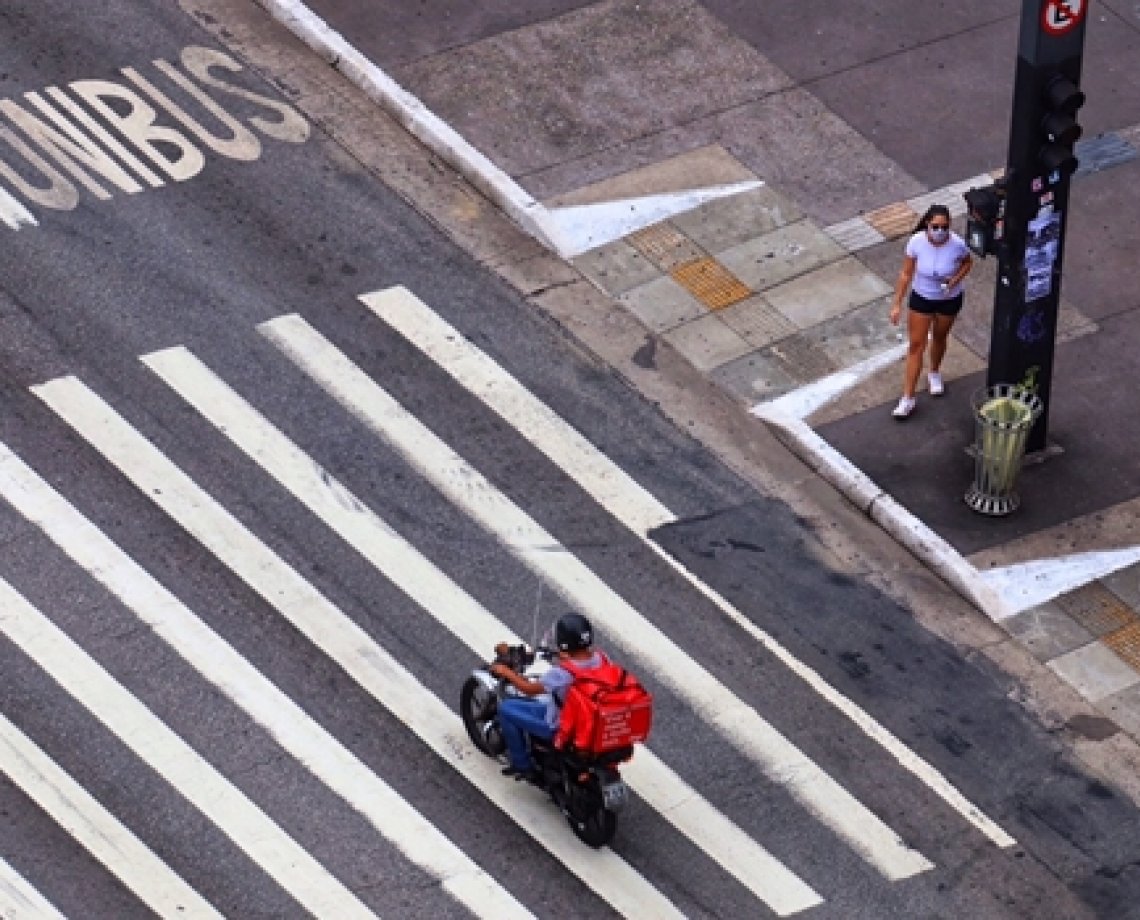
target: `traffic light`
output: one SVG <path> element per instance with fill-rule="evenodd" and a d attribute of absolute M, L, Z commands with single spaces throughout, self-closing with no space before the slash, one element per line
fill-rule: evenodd
<path fill-rule="evenodd" d="M 1041 123 L 1042 145 L 1038 154 L 1038 162 L 1045 177 L 1058 172 L 1062 178 L 1069 176 L 1077 169 L 1078 161 L 1072 149 L 1082 133 L 1082 129 L 1075 119 L 1076 112 L 1085 103 L 1085 95 L 1072 80 L 1060 73 L 1052 73 L 1045 81 L 1042 94 L 1043 112 Z"/>
<path fill-rule="evenodd" d="M 982 258 L 989 254 L 996 254 L 1005 194 L 1004 183 L 1000 182 L 980 188 L 972 188 L 963 195 L 967 205 L 966 243 L 976 255 Z"/>

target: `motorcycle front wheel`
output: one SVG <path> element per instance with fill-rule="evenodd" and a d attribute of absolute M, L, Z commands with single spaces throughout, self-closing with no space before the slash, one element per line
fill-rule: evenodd
<path fill-rule="evenodd" d="M 497 716 L 497 696 L 473 675 L 464 683 L 460 697 L 460 713 L 469 738 L 480 751 L 489 756 L 496 758 L 505 753 L 506 747 Z"/>

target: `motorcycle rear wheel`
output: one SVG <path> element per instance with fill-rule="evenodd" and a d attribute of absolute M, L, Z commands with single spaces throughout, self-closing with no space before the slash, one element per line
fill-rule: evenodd
<path fill-rule="evenodd" d="M 482 752 L 488 756 L 497 758 L 505 753 L 506 747 L 497 716 L 497 696 L 476 678 L 472 675 L 463 685 L 460 697 L 460 713 L 467 733 L 472 743 Z"/>
<path fill-rule="evenodd" d="M 617 828 L 617 816 L 614 812 L 598 807 L 581 819 L 568 815 L 568 821 L 576 836 L 584 843 L 593 848 L 600 848 L 609 844 L 614 838 Z"/>

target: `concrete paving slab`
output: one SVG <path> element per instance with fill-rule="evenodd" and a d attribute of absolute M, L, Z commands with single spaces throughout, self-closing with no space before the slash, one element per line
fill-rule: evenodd
<path fill-rule="evenodd" d="M 598 182 L 589 184 L 554 197 L 544 202 L 548 207 L 567 207 L 594 204 L 650 195 L 686 192 L 696 188 L 732 184 L 756 178 L 754 174 L 719 144 L 712 144 L 684 152 Z M 727 202 L 721 202 L 722 207 L 708 206 L 706 210 L 718 216 Z M 778 197 L 774 191 L 768 190 L 767 196 Z"/>
<path fill-rule="evenodd" d="M 1110 696 L 1140 685 L 1140 674 L 1131 668 L 1109 649 L 1099 642 L 1093 642 L 1047 662 L 1048 666 L 1091 702 L 1098 702 Z"/>
<path fill-rule="evenodd" d="M 1096 638 L 1055 604 L 1049 603 L 1029 609 L 1004 620 L 1002 624 L 1039 661 L 1046 662 L 1088 645 Z"/>
<path fill-rule="evenodd" d="M 706 253 L 692 241 L 677 230 L 670 221 L 663 221 L 645 228 L 627 237 L 627 240 L 661 271 L 667 273 L 689 263 L 694 262 L 706 257 Z"/>
<path fill-rule="evenodd" d="M 806 329 L 890 293 L 890 287 L 853 257 L 847 257 L 826 265 L 815 271 L 764 291 L 765 296 L 772 305 L 800 329 Z"/>
<path fill-rule="evenodd" d="M 760 348 L 796 333 L 797 329 L 783 314 L 778 311 L 761 295 L 757 294 L 738 303 L 718 311 L 717 316 L 730 328 L 745 339 L 753 348 Z"/>
<path fill-rule="evenodd" d="M 718 367 L 709 373 L 712 380 L 747 406 L 778 397 L 802 385 L 801 381 L 790 372 L 784 364 L 769 352 L 757 351 Z"/>
<path fill-rule="evenodd" d="M 669 330 L 663 336 L 699 370 L 707 371 L 736 359 L 752 351 L 753 346 L 728 326 L 715 314 L 708 314 Z"/>
<path fill-rule="evenodd" d="M 1136 737 L 1140 737 L 1140 684 L 1138 684 L 1107 696 L 1099 701 L 1099 707 L 1117 724 L 1127 732 Z"/>
<path fill-rule="evenodd" d="M 653 332 L 662 333 L 707 314 L 707 309 L 687 291 L 669 276 L 664 276 L 622 294 L 620 300 Z"/>
<path fill-rule="evenodd" d="M 796 202 L 819 226 L 829 225 L 905 196 L 921 194 L 929 189 L 877 149 L 870 140 L 851 128 L 808 91 L 797 89 L 773 94 L 717 114 L 661 130 L 517 176 L 518 181 L 536 198 L 545 199 L 710 143 L 722 145 L 759 178 Z"/>
<path fill-rule="evenodd" d="M 1140 566 L 1133 566 L 1113 574 L 1103 579 L 1103 584 L 1133 610 L 1140 610 Z"/>
<path fill-rule="evenodd" d="M 802 219 L 803 213 L 795 204 L 766 184 L 760 188 L 709 204 L 673 218 L 673 224 L 683 233 L 711 254 L 718 256 L 724 252 L 759 235 Z"/>
<path fill-rule="evenodd" d="M 661 277 L 662 271 L 634 247 L 624 240 L 619 240 L 590 251 L 573 259 L 572 264 L 604 292 L 616 296 Z"/>
<path fill-rule="evenodd" d="M 718 253 L 717 259 L 753 291 L 762 292 L 792 278 L 802 275 L 827 263 L 837 261 L 845 256 L 844 250 L 809 220 L 805 219 L 767 232 L 761 230 L 745 242 Z"/>
<path fill-rule="evenodd" d="M 788 78 L 694 0 L 660 0 L 650 4 L 637 0 L 610 0 L 589 5 L 529 28 L 503 32 L 397 68 L 395 77 L 447 122 L 463 126 L 464 136 L 510 174 L 520 176 L 657 131 L 672 124 L 687 124 L 750 102 L 792 85 Z"/>
<path fill-rule="evenodd" d="M 890 324 L 889 317 L 892 295 L 887 295 L 805 331 L 803 335 L 826 354 L 835 368 L 850 367 L 884 351 L 897 344 L 897 327 Z"/>

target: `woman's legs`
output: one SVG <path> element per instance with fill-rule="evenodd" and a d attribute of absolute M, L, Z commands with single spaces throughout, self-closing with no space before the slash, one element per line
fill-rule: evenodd
<path fill-rule="evenodd" d="M 922 370 L 924 355 L 931 327 L 936 317 L 911 310 L 908 313 L 908 346 L 904 376 L 903 397 L 914 399 L 918 380 Z M 945 341 L 943 341 L 943 353 L 945 350 Z"/>
<path fill-rule="evenodd" d="M 930 348 L 930 368 L 933 373 L 939 373 L 942 361 L 947 350 L 948 338 L 957 316 L 951 315 L 936 314 L 933 318 L 932 337 Z"/>

